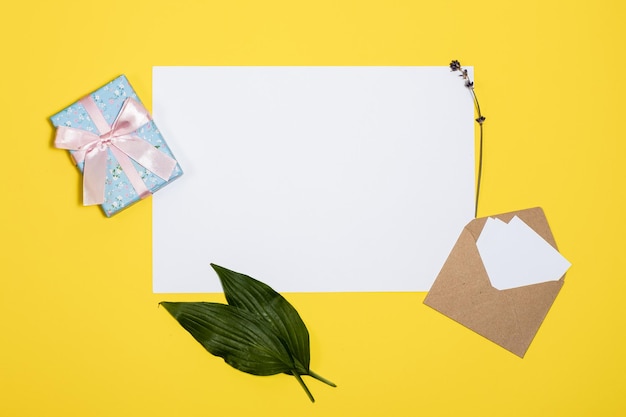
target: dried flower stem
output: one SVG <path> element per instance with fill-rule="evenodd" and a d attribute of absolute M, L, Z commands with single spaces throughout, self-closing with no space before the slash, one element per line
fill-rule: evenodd
<path fill-rule="evenodd" d="M 467 70 L 463 68 L 458 60 L 453 60 L 450 64 L 451 71 L 459 71 L 461 72 L 460 76 L 465 80 L 465 86 L 470 91 L 478 116 L 475 120 L 479 125 L 479 159 L 478 174 L 475 199 L 475 217 L 477 217 L 481 183 L 482 177 L 483 151 L 483 124 L 486 119 L 482 114 L 479 102 L 474 89 L 474 83 L 470 80 L 469 75 Z"/>
<path fill-rule="evenodd" d="M 476 120 L 479 125 L 479 158 L 478 173 L 476 189 L 475 213 L 475 217 L 478 217 L 478 206 L 479 200 L 482 175 L 483 151 L 483 123 L 486 118 L 482 115 L 479 103 L 473 87 L 473 86 L 470 89 L 472 94 L 477 111 L 478 117 Z"/>

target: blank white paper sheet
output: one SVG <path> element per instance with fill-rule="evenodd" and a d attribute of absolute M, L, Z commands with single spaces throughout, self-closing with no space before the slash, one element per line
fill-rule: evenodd
<path fill-rule="evenodd" d="M 206 293 L 223 292 L 218 278 L 209 265 L 214 263 L 261 280 L 281 292 L 359 292 L 428 291 L 465 224 L 474 217 L 474 112 L 472 99 L 461 78 L 446 67 L 155 67 L 153 71 L 153 116 L 185 173 L 179 180 L 153 196 L 153 290 L 157 293 Z"/>

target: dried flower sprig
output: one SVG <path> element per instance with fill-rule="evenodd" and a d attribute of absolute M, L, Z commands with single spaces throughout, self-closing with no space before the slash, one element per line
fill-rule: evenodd
<path fill-rule="evenodd" d="M 483 146 L 483 123 L 485 122 L 486 118 L 482 115 L 480 105 L 474 89 L 474 83 L 470 78 L 467 69 L 463 68 L 458 60 L 454 60 L 450 62 L 450 67 L 451 71 L 460 71 L 461 73 L 459 76 L 465 80 L 465 86 L 470 92 L 472 96 L 478 116 L 475 120 L 479 125 L 479 162 L 477 183 L 476 187 L 475 206 L 475 217 L 477 217 L 478 211 L 478 207 L 482 174 Z"/>

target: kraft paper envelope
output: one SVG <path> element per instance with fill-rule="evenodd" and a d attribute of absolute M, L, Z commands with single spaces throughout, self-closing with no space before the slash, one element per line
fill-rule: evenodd
<path fill-rule="evenodd" d="M 488 218 L 479 218 L 471 221 L 463 230 L 425 299 L 424 303 L 461 324 L 519 356 L 523 357 L 554 301 L 563 284 L 565 275 L 558 280 L 503 290 L 498 290 L 492 287 L 477 248 L 476 242 Z M 556 244 L 543 211 L 540 207 L 493 216 L 507 223 L 516 215 L 556 249 Z"/>

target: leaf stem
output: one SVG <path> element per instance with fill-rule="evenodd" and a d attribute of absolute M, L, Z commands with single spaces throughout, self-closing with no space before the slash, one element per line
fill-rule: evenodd
<path fill-rule="evenodd" d="M 315 400 L 312 394 L 304 382 L 301 377 L 297 372 L 293 371 L 292 372 L 292 373 L 298 381 L 302 387 L 305 391 L 311 402 L 315 402 Z"/>
<path fill-rule="evenodd" d="M 337 387 L 337 385 L 331 381 L 328 380 L 316 373 L 309 369 L 308 374 L 310 376 L 328 385 L 333 387 Z"/>

